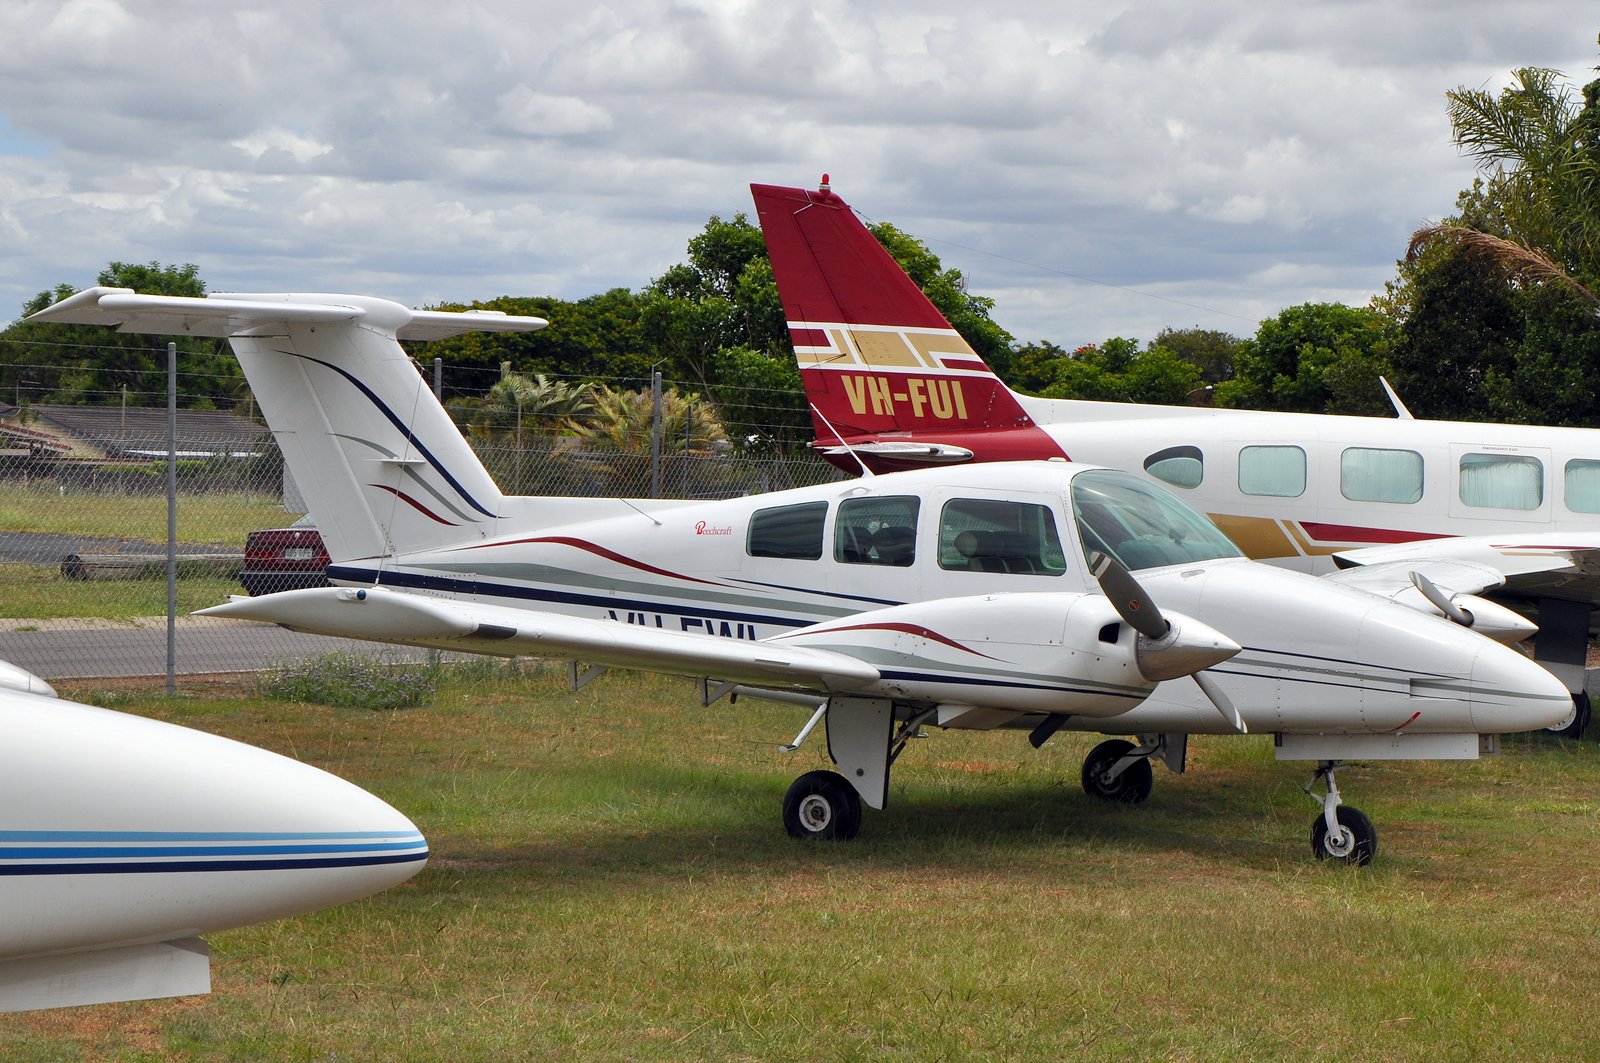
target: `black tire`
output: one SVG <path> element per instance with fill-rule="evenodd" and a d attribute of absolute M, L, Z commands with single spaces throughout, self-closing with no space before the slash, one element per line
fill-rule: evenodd
<path fill-rule="evenodd" d="M 1585 690 L 1571 694 L 1574 707 L 1572 718 L 1563 725 L 1547 728 L 1545 733 L 1557 737 L 1571 739 L 1580 739 L 1590 723 L 1592 715 L 1590 698 Z"/>
<path fill-rule="evenodd" d="M 783 819 L 785 827 L 791 837 L 802 839 L 845 841 L 856 837 L 862 821 L 862 805 L 859 795 L 845 778 L 833 771 L 817 770 L 799 777 L 789 788 L 783 802 Z"/>
<path fill-rule="evenodd" d="M 1107 781 L 1104 774 L 1118 761 L 1136 747 L 1124 740 L 1114 739 L 1098 744 L 1085 759 L 1081 774 L 1083 788 L 1089 795 L 1106 800 L 1132 804 L 1142 804 L 1149 796 L 1153 788 L 1153 771 L 1147 758 L 1132 764 L 1114 780 Z"/>
<path fill-rule="evenodd" d="M 1313 821 L 1311 833 L 1311 846 L 1318 859 L 1341 861 L 1359 866 L 1369 865 L 1377 852 L 1377 833 L 1369 818 L 1353 807 L 1340 805 L 1334 813 L 1339 825 L 1349 831 L 1349 838 L 1330 847 L 1326 817 L 1319 814 Z"/>

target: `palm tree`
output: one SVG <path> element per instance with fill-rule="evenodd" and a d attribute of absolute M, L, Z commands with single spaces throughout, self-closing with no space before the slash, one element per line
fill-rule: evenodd
<path fill-rule="evenodd" d="M 1480 89 L 1459 88 L 1447 94 L 1454 141 L 1487 176 L 1461 197 L 1462 215 L 1456 222 L 1424 228 L 1414 233 L 1407 257 L 1413 259 L 1429 243 L 1449 243 L 1472 255 L 1489 258 L 1526 283 L 1561 283 L 1596 304 L 1594 289 L 1600 278 L 1600 80 L 1585 86 L 1582 101 L 1575 99 L 1557 70 L 1526 68 L 1513 72 L 1514 83 L 1496 95 Z"/>
<path fill-rule="evenodd" d="M 586 414 L 590 410 L 593 384 L 589 382 L 575 383 L 550 379 L 542 372 L 531 377 L 506 371 L 482 399 L 453 399 L 451 405 L 465 420 L 467 434 L 483 445 L 510 437 L 514 450 L 513 484 L 510 493 L 522 493 L 525 433 L 541 436 L 554 436 L 565 434 L 572 419 Z"/>
<path fill-rule="evenodd" d="M 587 471 L 612 489 L 606 493 L 644 494 L 645 464 L 653 452 L 654 410 L 650 391 L 621 391 L 602 386 L 593 393 L 593 407 L 586 417 L 567 420 L 570 439 L 562 441 L 561 452 L 585 467 Z M 728 450 L 727 435 L 714 406 L 670 387 L 661 396 L 661 425 L 662 453 L 677 458 L 708 458 Z M 688 480 L 686 464 L 683 480 Z"/>

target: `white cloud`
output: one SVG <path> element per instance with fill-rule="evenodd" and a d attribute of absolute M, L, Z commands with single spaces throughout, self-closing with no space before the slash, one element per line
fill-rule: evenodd
<path fill-rule="evenodd" d="M 679 259 L 708 216 L 749 212 L 747 182 L 814 183 L 824 171 L 859 210 L 916 233 L 996 301 L 996 318 L 1017 335 L 1071 344 L 1198 322 L 1245 333 L 1275 310 L 1336 290 L 1359 302 L 1384 283 L 1414 226 L 1447 212 L 1473 172 L 1449 144 L 1443 93 L 1458 84 L 1499 84 L 1509 69 L 1528 64 L 1563 67 L 1580 83 L 1594 64 L 1592 32 L 1576 27 L 1561 0 L 1388 3 L 1365 0 L 1304 4 L 1293 15 L 1243 0 L 1113 0 L 1088 12 L 1079 5 L 836 0 L 781 6 L 746 0 L 643 0 L 582 5 L 496 0 L 441 6 L 184 0 L 0 4 L 0 126 L 28 149 L 0 166 L 0 316 L 56 282 L 88 283 L 109 258 L 197 263 L 213 287 L 368 291 L 410 302 L 510 293 L 578 297 L 618 285 L 638 287 Z"/>

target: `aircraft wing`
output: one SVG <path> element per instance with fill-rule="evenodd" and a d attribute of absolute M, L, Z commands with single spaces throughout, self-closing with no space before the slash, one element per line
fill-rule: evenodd
<path fill-rule="evenodd" d="M 1341 569 L 1324 576 L 1326 580 L 1393 599 L 1399 592 L 1416 591 L 1410 575 L 1419 571 L 1448 595 L 1475 594 L 1502 586 L 1506 581 L 1505 576 L 1492 567 L 1478 562 L 1446 558 L 1417 557 L 1372 563 Z"/>
<path fill-rule="evenodd" d="M 1489 570 L 1503 578 L 1501 584 L 1490 583 L 1480 589 L 1499 588 L 1498 595 L 1534 599 L 1545 597 L 1600 604 L 1600 532 L 1546 533 L 1452 537 L 1342 551 L 1334 559 L 1347 570 L 1339 577 L 1360 580 L 1353 572 L 1376 568 L 1418 569 L 1444 587 L 1448 578 L 1436 579 L 1431 565 L 1453 563 Z"/>
<path fill-rule="evenodd" d="M 200 615 L 273 622 L 294 631 L 504 656 L 527 654 L 578 658 L 590 663 L 770 685 L 774 683 L 814 690 L 857 689 L 880 678 L 878 669 L 855 658 L 828 650 L 659 629 L 609 620 L 582 618 L 547 612 L 439 599 L 376 587 L 363 589 L 317 588 L 281 592 L 259 597 L 238 597 L 225 604 L 198 611 Z"/>

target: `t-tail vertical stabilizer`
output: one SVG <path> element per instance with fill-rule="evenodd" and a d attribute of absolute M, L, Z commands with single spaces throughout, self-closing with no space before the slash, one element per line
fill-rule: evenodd
<path fill-rule="evenodd" d="M 845 201 L 830 190 L 826 178 L 818 191 L 754 184 L 751 188 L 819 438 L 823 444 L 852 443 L 870 465 L 889 467 L 970 460 L 979 435 L 985 458 L 1035 457 L 1060 450 L 1034 424 L 1020 402 L 865 227 Z"/>
<path fill-rule="evenodd" d="M 397 340 L 436 339 L 466 331 L 516 332 L 542 328 L 545 320 L 481 311 L 458 313 L 413 310 L 383 299 L 342 295 L 286 294 L 235 294 L 201 299 L 138 295 L 126 289 L 91 288 L 32 316 L 29 320 L 114 325 L 124 332 L 226 336 L 229 340 L 335 563 L 392 555 L 493 536 L 506 500 Z"/>

